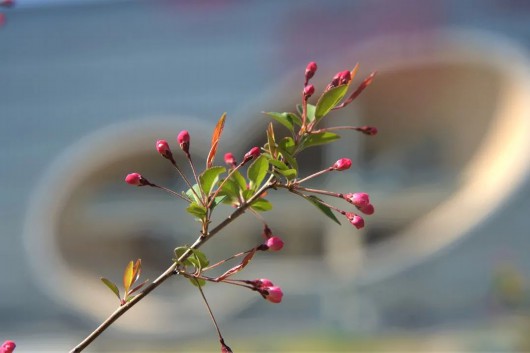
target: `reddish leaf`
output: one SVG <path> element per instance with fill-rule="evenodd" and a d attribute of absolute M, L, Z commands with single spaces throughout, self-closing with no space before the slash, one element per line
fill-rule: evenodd
<path fill-rule="evenodd" d="M 149 280 L 148 279 L 146 280 L 132 289 L 131 288 L 130 294 L 131 294 L 137 291 L 143 287 Z"/>
<path fill-rule="evenodd" d="M 133 270 L 133 280 L 131 283 L 131 285 L 138 280 L 141 274 L 141 259 L 137 259 L 137 260 L 134 265 Z"/>
<path fill-rule="evenodd" d="M 246 267 L 253 257 L 256 251 L 255 247 L 251 252 L 244 257 L 241 263 L 228 270 L 220 276 L 216 278 L 216 281 L 221 281 L 235 274 L 240 271 L 245 267 Z"/>
<path fill-rule="evenodd" d="M 212 135 L 211 148 L 208 154 L 206 162 L 206 168 L 208 169 L 212 167 L 214 158 L 216 154 L 219 141 L 224 128 L 225 119 L 226 117 L 226 113 L 223 113 L 216 126 Z"/>

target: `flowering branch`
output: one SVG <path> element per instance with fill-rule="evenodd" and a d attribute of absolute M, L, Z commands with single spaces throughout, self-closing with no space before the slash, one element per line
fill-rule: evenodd
<path fill-rule="evenodd" d="M 276 138 L 272 122 L 266 130 L 267 142 L 263 147 L 254 147 L 245 154 L 239 164 L 232 153 L 225 153 L 224 160 L 228 168 L 213 164 L 225 122 L 226 114 L 222 115 L 214 129 L 210 150 L 206 159 L 206 168 L 199 174 L 193 162 L 190 147 L 190 134 L 184 129 L 178 134 L 177 141 L 189 163 L 195 184 L 191 183 L 183 171 L 177 164 L 167 141 L 157 140 L 156 150 L 173 165 L 189 189 L 180 193 L 154 183 L 137 173 L 128 174 L 125 179 L 128 184 L 140 187 L 145 186 L 155 187 L 177 197 L 188 204 L 186 211 L 201 223 L 200 234 L 191 246 L 180 246 L 175 249 L 175 257 L 170 266 L 151 283 L 144 282 L 133 288 L 133 284 L 139 279 L 141 271 L 141 261 L 130 262 L 126 269 L 123 280 L 125 293 L 122 299 L 116 285 L 106 278 L 102 279 L 105 285 L 120 298 L 120 306 L 102 323 L 69 353 L 79 353 L 98 337 L 120 317 L 172 276 L 179 275 L 185 277 L 198 288 L 218 333 L 222 352 L 233 352 L 226 344 L 202 289 L 207 282 L 232 284 L 256 292 L 271 303 L 280 303 L 283 297 L 283 290 L 267 279 L 234 279 L 233 277 L 244 269 L 258 252 L 269 251 L 280 251 L 284 246 L 284 241 L 272 232 L 265 219 L 260 213 L 272 209 L 272 204 L 265 198 L 269 190 L 285 189 L 307 200 L 333 221 L 340 223 L 334 213 L 345 216 L 352 225 L 359 229 L 364 226 L 364 219 L 356 213 L 347 211 L 319 198 L 314 194 L 345 200 L 367 216 L 375 211 L 366 193 L 351 193 L 345 194 L 305 187 L 304 183 L 329 172 L 340 172 L 352 168 L 352 161 L 347 158 L 340 158 L 331 166 L 300 179 L 297 156 L 302 151 L 310 147 L 332 143 L 341 137 L 332 131 L 345 130 L 356 130 L 372 136 L 378 131 L 372 127 L 339 126 L 320 129 L 314 129 L 321 120 L 333 111 L 345 107 L 359 95 L 371 82 L 373 73 L 348 98 L 344 99 L 359 67 L 339 72 L 327 86 L 315 105 L 308 103 L 316 89 L 309 82 L 318 69 L 313 61 L 306 66 L 304 85 L 302 92 L 302 104 L 297 107 L 297 113 L 285 113 L 267 112 L 269 116 L 288 129 L 292 137 Z M 207 257 L 199 248 L 248 210 L 252 212 L 263 224 L 263 241 L 250 250 L 239 252 L 211 265 Z M 223 203 L 236 208 L 229 215 L 210 230 L 214 212 Z M 239 264 L 227 269 L 221 276 L 213 277 L 203 274 L 211 269 L 226 265 L 237 257 Z M 241 172 L 246 167 L 246 178 Z"/>

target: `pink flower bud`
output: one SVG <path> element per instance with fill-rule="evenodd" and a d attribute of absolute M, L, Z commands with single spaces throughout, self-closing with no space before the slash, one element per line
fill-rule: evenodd
<path fill-rule="evenodd" d="M 244 156 L 244 161 L 245 163 L 252 159 L 257 158 L 260 154 L 261 152 L 259 147 L 252 147 Z"/>
<path fill-rule="evenodd" d="M 368 193 L 364 193 L 360 192 L 362 193 L 353 193 L 347 194 L 343 197 L 345 197 L 347 201 L 351 203 L 357 207 L 365 206 L 369 204 L 370 202 Z"/>
<path fill-rule="evenodd" d="M 269 250 L 274 251 L 278 251 L 282 249 L 284 245 L 284 243 L 281 238 L 276 236 L 272 236 L 267 240 L 265 244 L 267 245 Z"/>
<path fill-rule="evenodd" d="M 367 215 L 372 215 L 375 211 L 374 206 L 371 204 L 366 204 L 368 205 L 358 206 L 358 209 L 363 213 Z"/>
<path fill-rule="evenodd" d="M 139 186 L 143 186 L 147 184 L 148 184 L 147 180 L 142 177 L 139 173 L 129 173 L 125 178 L 125 182 L 131 185 Z"/>
<path fill-rule="evenodd" d="M 364 227 L 364 219 L 360 216 L 354 213 L 346 213 L 346 216 L 352 225 L 356 227 L 358 229 L 360 229 Z"/>
<path fill-rule="evenodd" d="M 5 19 L 5 15 L 2 13 L 0 13 L 0 27 L 1 27 L 5 24 L 6 20 Z"/>
<path fill-rule="evenodd" d="M 158 140 L 156 143 L 156 148 L 159 153 L 164 157 L 166 158 L 170 158 L 172 155 L 172 153 L 169 146 L 167 141 L 165 140 Z"/>
<path fill-rule="evenodd" d="M 224 160 L 226 164 L 230 166 L 235 167 L 236 163 L 236 160 L 233 154 L 229 152 L 224 155 Z"/>
<path fill-rule="evenodd" d="M 333 166 L 332 165 L 333 170 L 341 171 L 346 170 L 350 168 L 352 164 L 351 160 L 347 158 L 342 158 L 338 160 L 337 160 Z"/>
<path fill-rule="evenodd" d="M 310 62 L 309 62 L 305 70 L 305 74 L 306 82 L 311 78 L 312 78 L 317 70 L 317 66 L 316 62 L 312 62 L 314 61 Z"/>
<path fill-rule="evenodd" d="M 350 82 L 351 78 L 351 74 L 349 70 L 346 70 L 341 72 L 340 71 L 338 79 L 339 81 L 339 85 L 342 85 L 347 84 Z"/>
<path fill-rule="evenodd" d="M 187 154 L 189 153 L 190 140 L 190 136 L 188 131 L 186 130 L 184 130 L 180 132 L 177 137 L 177 140 L 182 150 Z"/>
<path fill-rule="evenodd" d="M 16 345 L 14 341 L 8 340 L 4 342 L 0 348 L 0 353 L 12 353 L 16 347 Z"/>
<path fill-rule="evenodd" d="M 222 339 L 220 340 L 221 346 L 221 353 L 233 353 L 233 352 L 229 346 L 225 344 L 224 340 Z"/>
<path fill-rule="evenodd" d="M 306 86 L 305 87 L 303 93 L 306 98 L 306 99 L 310 97 L 314 94 L 315 90 L 314 85 L 310 84 Z"/>
<path fill-rule="evenodd" d="M 280 287 L 276 286 L 269 286 L 271 287 L 266 287 L 262 289 L 262 294 L 264 295 L 265 299 L 273 303 L 280 303 L 282 299 L 283 295 L 283 293 Z"/>
<path fill-rule="evenodd" d="M 268 279 L 259 279 L 255 281 L 257 286 L 257 287 L 261 288 L 262 287 L 270 287 L 274 286 L 272 282 Z"/>

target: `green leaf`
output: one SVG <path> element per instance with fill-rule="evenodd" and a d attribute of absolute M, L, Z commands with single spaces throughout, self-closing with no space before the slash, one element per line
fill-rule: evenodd
<path fill-rule="evenodd" d="M 192 277 L 194 278 L 189 278 L 190 281 L 194 286 L 199 287 L 203 287 L 206 283 L 207 282 L 203 279 Z"/>
<path fill-rule="evenodd" d="M 304 148 L 305 148 L 318 145 L 326 144 L 334 141 L 339 139 L 340 135 L 330 132 L 321 132 L 319 133 L 313 133 L 307 136 L 304 141 L 303 144 Z"/>
<path fill-rule="evenodd" d="M 349 87 L 349 85 L 345 84 L 330 89 L 330 90 L 323 93 L 319 99 L 316 106 L 315 115 L 315 119 L 318 121 L 330 112 L 340 101 L 346 94 Z"/>
<path fill-rule="evenodd" d="M 311 122 L 315 120 L 315 114 L 316 108 L 315 106 L 311 104 L 307 104 L 307 116 L 306 114 L 307 121 Z M 301 104 L 298 104 L 296 108 L 297 108 L 297 111 L 301 117 L 303 114 L 303 108 Z"/>
<path fill-rule="evenodd" d="M 239 171 L 235 171 L 232 175 L 232 176 L 239 186 L 241 190 L 246 190 L 247 188 L 247 184 L 246 180 L 243 176 Z"/>
<path fill-rule="evenodd" d="M 298 165 L 295 157 L 293 156 L 288 152 L 282 148 L 278 149 L 286 161 L 289 165 L 288 167 L 298 170 Z"/>
<path fill-rule="evenodd" d="M 250 166 L 247 171 L 247 175 L 250 182 L 250 189 L 253 190 L 257 189 L 263 181 L 267 173 L 269 166 L 268 160 L 267 160 L 266 156 L 260 155 Z"/>
<path fill-rule="evenodd" d="M 281 113 L 275 112 L 263 112 L 267 115 L 271 117 L 278 122 L 286 127 L 289 131 L 294 132 L 294 125 L 301 125 L 299 117 L 292 113 L 285 112 Z"/>
<path fill-rule="evenodd" d="M 311 196 L 304 196 L 305 199 L 315 206 L 333 221 L 340 225 L 341 224 L 331 209 L 327 206 L 321 203 L 322 201 L 321 199 L 313 195 L 309 195 Z"/>
<path fill-rule="evenodd" d="M 263 212 L 268 211 L 272 209 L 272 205 L 268 200 L 260 198 L 253 202 L 251 206 L 250 206 L 253 210 Z"/>
<path fill-rule="evenodd" d="M 200 189 L 198 185 L 199 184 L 194 184 L 192 188 L 195 190 L 195 193 L 193 192 L 191 188 L 186 191 L 185 193 L 188 197 L 189 199 L 194 200 L 195 200 L 196 203 L 200 203 L 200 201 L 197 197 L 196 194 L 199 195 L 200 195 Z"/>
<path fill-rule="evenodd" d="M 176 263 L 178 263 L 178 259 L 185 253 L 189 250 L 189 246 L 182 246 L 175 248 L 174 252 L 175 254 L 175 258 L 172 260 Z M 191 266 L 192 264 L 189 260 L 189 258 L 181 262 L 182 265 L 187 266 Z"/>
<path fill-rule="evenodd" d="M 254 195 L 254 191 L 249 189 L 245 190 L 243 190 L 242 195 L 244 200 L 248 200 L 249 199 Z"/>
<path fill-rule="evenodd" d="M 297 174 L 297 170 L 295 169 L 288 169 L 286 170 L 278 170 L 278 172 L 284 176 L 289 180 L 296 178 Z"/>
<path fill-rule="evenodd" d="M 202 220 L 206 216 L 207 212 L 206 208 L 203 206 L 195 202 L 191 202 L 186 211 L 189 213 L 193 215 Z"/>
<path fill-rule="evenodd" d="M 231 199 L 238 199 L 239 193 L 240 188 L 238 183 L 235 181 L 231 179 L 224 181 L 221 192 Z"/>
<path fill-rule="evenodd" d="M 280 148 L 286 151 L 291 154 L 294 152 L 295 147 L 295 143 L 292 137 L 286 137 L 282 139 L 279 144 L 279 148 Z"/>
<path fill-rule="evenodd" d="M 269 164 L 271 164 L 279 170 L 285 170 L 290 168 L 283 162 L 276 159 L 271 159 L 273 158 L 269 159 Z"/>
<path fill-rule="evenodd" d="M 195 266 L 199 271 L 203 268 L 208 266 L 209 265 L 209 261 L 206 256 L 202 251 L 196 249 L 192 249 L 192 254 L 189 259 L 193 262 Z"/>
<path fill-rule="evenodd" d="M 119 298 L 117 299 L 121 299 L 120 295 L 119 290 L 116 284 L 106 278 L 102 278 L 104 277 L 100 278 L 103 283 Z"/>
<path fill-rule="evenodd" d="M 219 204 L 223 202 L 227 197 L 226 195 L 221 195 L 223 196 L 217 196 L 212 203 L 210 208 L 213 209 Z"/>
<path fill-rule="evenodd" d="M 218 180 L 220 174 L 226 172 L 226 168 L 221 166 L 215 166 L 205 170 L 204 172 L 199 175 L 199 180 L 201 184 L 202 190 L 209 196 L 214 186 Z"/>

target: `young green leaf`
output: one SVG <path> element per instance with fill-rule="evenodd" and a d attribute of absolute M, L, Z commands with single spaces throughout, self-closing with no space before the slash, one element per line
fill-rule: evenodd
<path fill-rule="evenodd" d="M 204 219 L 207 213 L 207 211 L 205 207 L 196 203 L 197 202 L 193 202 L 188 206 L 189 207 L 185 210 L 189 213 L 202 220 Z"/>
<path fill-rule="evenodd" d="M 247 171 L 247 175 L 250 182 L 250 190 L 256 190 L 260 186 L 264 179 L 267 173 L 269 166 L 268 160 L 267 160 L 266 156 L 260 155 L 251 165 Z"/>
<path fill-rule="evenodd" d="M 304 148 L 305 148 L 318 145 L 326 144 L 334 141 L 339 139 L 340 135 L 330 132 L 321 132 L 317 133 L 312 133 L 306 137 L 303 143 Z"/>
<path fill-rule="evenodd" d="M 178 259 L 185 253 L 189 250 L 189 246 L 181 246 L 174 249 L 175 257 L 173 260 L 175 263 L 178 263 Z M 190 261 L 187 259 L 179 263 L 185 266 L 190 266 L 192 265 Z"/>
<path fill-rule="evenodd" d="M 285 137 L 279 142 L 278 147 L 286 151 L 291 154 L 294 152 L 295 147 L 295 143 L 292 137 Z"/>
<path fill-rule="evenodd" d="M 286 127 L 290 132 L 294 132 L 294 125 L 301 125 L 301 123 L 299 117 L 292 113 L 285 112 L 281 113 L 275 112 L 263 112 L 267 115 L 271 117 L 278 122 Z"/>
<path fill-rule="evenodd" d="M 251 207 L 253 210 L 263 212 L 271 210 L 273 206 L 272 205 L 269 201 L 265 199 L 259 198 L 252 203 Z"/>
<path fill-rule="evenodd" d="M 239 171 L 235 171 L 234 173 L 233 171 L 232 177 L 237 183 L 239 186 L 241 190 L 245 190 L 247 188 L 247 184 L 246 180 L 243 176 Z"/>
<path fill-rule="evenodd" d="M 303 197 L 307 200 L 321 211 L 328 217 L 335 222 L 340 225 L 341 224 L 331 209 L 327 206 L 323 204 L 321 199 L 313 195 L 309 195 L 311 196 L 305 196 Z"/>
<path fill-rule="evenodd" d="M 349 87 L 349 85 L 345 84 L 330 89 L 322 94 L 317 103 L 315 111 L 315 118 L 317 122 L 330 112 L 340 101 L 346 94 Z"/>
<path fill-rule="evenodd" d="M 120 295 L 119 290 L 116 284 L 106 278 L 102 278 L 104 277 L 100 278 L 103 283 L 119 298 L 117 299 L 121 299 Z"/>
<path fill-rule="evenodd" d="M 311 104 L 307 104 L 307 113 L 306 117 L 308 122 L 311 122 L 315 120 L 315 116 L 316 106 Z M 303 113 L 303 108 L 301 104 L 299 104 L 296 106 L 298 114 L 302 115 Z"/>
<path fill-rule="evenodd" d="M 270 160 L 269 158 L 269 164 L 273 165 L 275 167 L 279 170 L 286 170 L 290 168 L 283 162 L 279 160 L 271 158 Z"/>
<path fill-rule="evenodd" d="M 212 209 L 212 210 L 219 204 L 225 201 L 226 198 L 227 200 L 227 196 L 225 195 L 220 195 L 222 196 L 217 196 L 211 204 L 210 209 Z"/>
<path fill-rule="evenodd" d="M 216 126 L 213 133 L 211 143 L 211 148 L 208 154 L 206 162 L 206 168 L 208 169 L 212 167 L 214 158 L 216 154 L 219 141 L 224 128 L 224 125 L 226 117 L 226 113 L 223 113 L 223 114 L 216 125 Z"/>
<path fill-rule="evenodd" d="M 297 170 L 295 169 L 287 169 L 285 170 L 278 170 L 278 172 L 284 176 L 289 180 L 296 178 L 297 174 Z"/>
<path fill-rule="evenodd" d="M 201 184 L 202 189 L 208 196 L 212 192 L 215 185 L 218 180 L 220 174 L 226 172 L 226 168 L 221 166 L 216 166 L 205 170 L 204 172 L 199 175 L 199 180 Z"/>
<path fill-rule="evenodd" d="M 203 287 L 206 283 L 206 281 L 204 279 L 192 277 L 193 278 L 189 278 L 190 281 L 194 286 L 199 287 Z"/>
<path fill-rule="evenodd" d="M 282 148 L 279 148 L 280 153 L 288 164 L 290 166 L 287 166 L 296 170 L 298 169 L 298 165 L 295 157 L 291 155 L 292 154 Z"/>
<path fill-rule="evenodd" d="M 208 266 L 209 262 L 205 254 L 199 250 L 195 249 L 192 249 L 192 254 L 189 258 L 190 260 L 199 272 L 204 268 Z"/>
<path fill-rule="evenodd" d="M 232 179 L 229 179 L 224 182 L 221 193 L 222 193 L 232 200 L 237 200 L 239 196 L 239 192 L 240 188 L 238 183 Z"/>
<path fill-rule="evenodd" d="M 191 200 L 193 200 L 197 203 L 200 203 L 200 201 L 195 194 L 200 195 L 201 192 L 199 187 L 198 184 L 194 184 L 192 188 L 196 191 L 194 192 L 193 193 L 192 189 L 188 189 L 185 193 L 187 197 Z"/>

